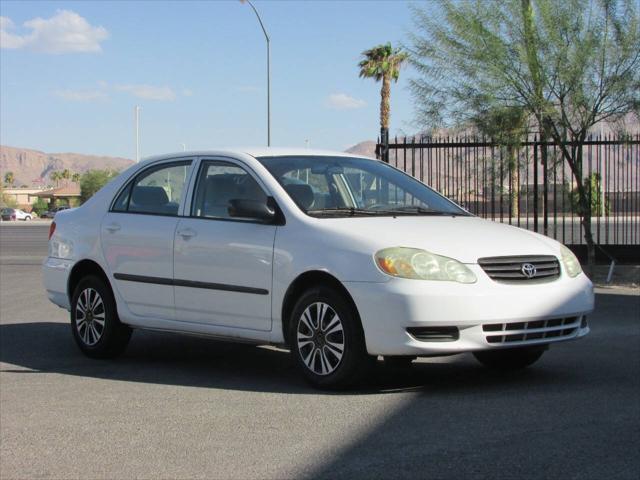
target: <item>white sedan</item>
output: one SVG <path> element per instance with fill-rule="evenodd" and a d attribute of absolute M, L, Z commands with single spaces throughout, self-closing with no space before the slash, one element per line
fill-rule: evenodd
<path fill-rule="evenodd" d="M 334 152 L 266 149 L 238 151 L 207 151 L 158 156 L 132 166 L 79 208 L 58 213 L 50 229 L 49 254 L 43 266 L 45 287 L 51 301 L 70 311 L 72 331 L 79 348 L 89 357 L 111 357 L 123 352 L 134 328 L 204 335 L 222 339 L 288 346 L 299 369 L 312 384 L 325 387 L 343 387 L 361 379 L 379 356 L 396 363 L 409 363 L 416 357 L 472 352 L 486 366 L 505 369 L 523 368 L 535 362 L 549 345 L 582 337 L 589 332 L 586 315 L 594 309 L 593 287 L 570 250 L 554 240 L 529 231 L 477 218 L 415 179 L 382 162 Z"/>
<path fill-rule="evenodd" d="M 33 214 L 25 212 L 23 210 L 12 208 L 4 208 L 0 213 L 2 220 L 10 221 L 13 220 L 29 221 L 33 219 Z"/>

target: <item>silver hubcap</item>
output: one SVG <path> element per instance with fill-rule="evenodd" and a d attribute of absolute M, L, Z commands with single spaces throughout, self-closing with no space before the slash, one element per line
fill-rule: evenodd
<path fill-rule="evenodd" d="M 332 307 L 325 303 L 319 302 L 308 306 L 298 321 L 297 334 L 297 342 L 299 354 L 307 368 L 318 375 L 328 375 L 335 371 L 341 361 L 344 351 L 345 344 L 343 328 L 340 318 Z"/>
<path fill-rule="evenodd" d="M 84 343 L 89 346 L 95 345 L 100 339 L 104 331 L 105 325 L 105 307 L 102 299 L 96 290 L 91 288 L 87 288 L 81 292 L 77 301 L 75 313 L 75 321 L 77 332 Z"/>

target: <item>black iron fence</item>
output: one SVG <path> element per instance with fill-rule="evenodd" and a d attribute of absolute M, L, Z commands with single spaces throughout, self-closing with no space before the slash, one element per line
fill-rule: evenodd
<path fill-rule="evenodd" d="M 584 228 L 580 221 L 578 195 L 574 176 L 563 156 L 559 144 L 540 141 L 535 137 L 516 144 L 504 145 L 484 139 L 453 137 L 436 138 L 422 136 L 391 141 L 388 147 L 379 143 L 376 150 L 378 156 L 431 186 L 474 214 L 493 220 L 511 224 L 545 234 L 566 244 L 575 246 L 584 245 Z M 595 136 L 578 145 L 570 143 L 563 145 L 581 153 L 580 171 L 585 183 L 591 207 L 593 236 L 596 243 L 609 249 L 620 246 L 640 252 L 640 134 L 628 136 Z"/>

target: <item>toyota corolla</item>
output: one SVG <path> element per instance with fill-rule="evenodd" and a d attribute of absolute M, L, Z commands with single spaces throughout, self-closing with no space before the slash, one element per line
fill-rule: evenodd
<path fill-rule="evenodd" d="M 80 350 L 90 357 L 113 357 L 124 350 L 134 329 L 149 329 L 203 335 L 221 339 L 288 346 L 300 371 L 314 386 L 344 387 L 362 379 L 379 355 L 391 362 L 408 364 L 416 357 L 472 352 L 481 363 L 491 368 L 518 369 L 534 363 L 550 345 L 582 337 L 589 332 L 586 315 L 594 308 L 593 288 L 572 251 L 554 240 L 522 229 L 477 218 L 426 185 L 383 162 L 334 152 L 265 149 L 261 150 L 192 152 L 154 157 L 130 167 L 79 208 L 58 212 L 51 226 L 48 257 L 44 263 L 44 282 L 50 301 L 70 311 L 71 330 Z"/>

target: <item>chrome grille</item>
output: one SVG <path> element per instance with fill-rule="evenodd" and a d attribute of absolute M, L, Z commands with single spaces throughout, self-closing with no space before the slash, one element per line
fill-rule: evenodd
<path fill-rule="evenodd" d="M 548 256 L 538 255 L 536 256 L 517 256 L 491 257 L 479 258 L 478 263 L 491 279 L 502 282 L 515 282 L 548 281 L 559 277 L 560 273 L 560 267 L 558 259 L 554 256 Z M 532 271 L 532 266 L 534 272 L 533 276 L 527 276 L 525 270 Z"/>
<path fill-rule="evenodd" d="M 488 334 L 486 337 L 487 342 L 493 344 L 501 344 L 517 342 L 523 343 L 545 339 L 560 339 L 564 337 L 569 337 L 575 334 L 580 326 L 582 317 L 567 317 L 562 318 L 524 322 L 485 324 L 482 327 L 483 331 Z"/>

